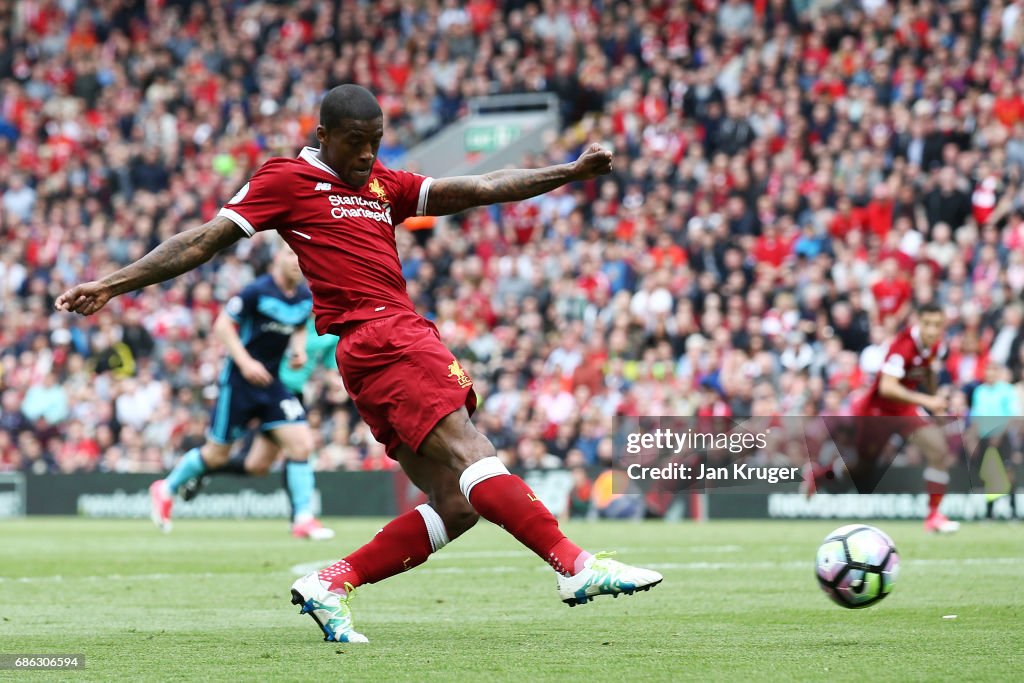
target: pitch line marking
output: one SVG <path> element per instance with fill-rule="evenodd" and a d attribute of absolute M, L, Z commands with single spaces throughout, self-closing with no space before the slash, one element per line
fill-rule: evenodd
<path fill-rule="evenodd" d="M 443 560 L 479 559 L 494 559 L 532 557 L 530 553 L 520 550 L 510 550 L 508 551 L 448 551 L 436 554 L 431 557 L 432 562 Z M 706 546 L 694 546 L 685 548 L 686 553 L 732 553 L 741 551 L 743 546 L 735 545 L 710 545 Z M 290 569 L 292 573 L 301 576 L 324 568 L 334 563 L 336 559 L 330 559 L 297 564 Z M 665 548 L 641 547 L 626 547 L 616 548 L 621 552 L 640 552 L 663 551 Z M 429 570 L 436 571 L 442 569 L 431 567 Z"/>
<path fill-rule="evenodd" d="M 54 575 L 50 576 L 0 577 L 0 583 L 54 583 L 78 581 L 109 581 L 116 580 L 155 581 L 173 579 L 196 579 L 238 577 L 251 577 L 254 572 L 185 572 L 181 573 L 120 574 L 73 576 Z M 669 570 L 683 570 L 764 569 L 805 569 L 814 564 L 812 560 L 779 562 L 759 561 L 745 563 L 735 562 L 642 563 L 644 567 Z M 1024 562 L 1024 557 L 997 557 L 989 558 L 931 559 L 911 559 L 902 561 L 910 566 L 929 567 L 939 567 L 955 565 L 979 566 L 994 565 L 1014 565 L 1021 566 Z M 461 574 L 478 573 L 511 573 L 524 571 L 530 568 L 502 565 L 486 567 L 438 567 L 426 566 L 415 569 L 419 573 Z M 304 575 L 327 566 L 335 560 L 296 564 L 288 570 L 277 570 L 261 572 L 266 575 Z M 550 567 L 537 565 L 535 571 L 550 572 Z M 523 553 L 515 553 L 521 557 L 533 557 Z"/>
<path fill-rule="evenodd" d="M 685 562 L 641 563 L 646 568 L 661 570 L 689 570 L 694 571 L 709 570 L 760 569 L 799 569 L 814 565 L 812 561 L 790 561 L 782 562 L 764 561 L 742 562 Z M 1024 564 L 1024 557 L 999 557 L 995 558 L 927 559 L 911 559 L 902 561 L 911 566 L 986 565 L 1017 565 Z M 505 573 L 523 571 L 523 567 L 511 567 L 500 565 L 480 568 L 424 566 L 418 569 L 419 573 Z M 319 561 L 294 565 L 291 569 L 292 574 L 302 576 L 330 565 L 334 560 Z M 551 571 L 547 566 L 537 566 L 538 571 Z M 524 553 L 514 553 L 515 557 L 532 557 Z"/>

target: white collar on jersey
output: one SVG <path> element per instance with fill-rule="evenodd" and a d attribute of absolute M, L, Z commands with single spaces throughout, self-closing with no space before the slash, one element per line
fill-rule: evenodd
<path fill-rule="evenodd" d="M 319 158 L 319 149 L 307 146 L 302 149 L 299 155 L 301 159 L 321 170 L 322 170 L 340 179 L 336 172 L 326 164 Z"/>

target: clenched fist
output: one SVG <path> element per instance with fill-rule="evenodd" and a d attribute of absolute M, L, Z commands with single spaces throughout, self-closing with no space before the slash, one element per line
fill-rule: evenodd
<path fill-rule="evenodd" d="M 60 311 L 75 312 L 86 316 L 98 312 L 111 299 L 112 293 L 108 287 L 97 281 L 93 281 L 75 286 L 61 295 L 55 302 L 55 308 Z"/>
<path fill-rule="evenodd" d="M 574 170 L 578 180 L 585 180 L 608 174 L 612 169 L 612 153 L 595 143 L 589 146 L 574 163 Z"/>

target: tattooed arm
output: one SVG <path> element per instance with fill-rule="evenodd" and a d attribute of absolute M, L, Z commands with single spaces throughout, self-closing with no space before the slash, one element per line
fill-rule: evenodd
<path fill-rule="evenodd" d="M 609 173 L 612 166 L 612 154 L 595 144 L 590 146 L 575 162 L 538 169 L 516 169 L 496 171 L 482 175 L 438 178 L 430 185 L 425 214 L 432 216 L 454 214 L 473 207 L 527 199 L 545 193 L 574 181 L 585 180 Z"/>
<path fill-rule="evenodd" d="M 240 228 L 232 221 L 223 217 L 217 217 L 204 225 L 176 234 L 162 243 L 141 259 L 99 280 L 78 285 L 61 295 L 55 302 L 55 309 L 89 315 L 98 311 L 112 298 L 143 287 L 168 280 L 193 269 L 209 260 L 217 252 L 239 240 L 243 235 Z"/>

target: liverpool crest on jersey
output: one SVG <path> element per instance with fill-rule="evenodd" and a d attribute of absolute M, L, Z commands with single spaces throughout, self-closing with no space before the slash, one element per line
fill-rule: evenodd
<path fill-rule="evenodd" d="M 374 178 L 370 183 L 368 187 L 369 191 L 375 195 L 380 202 L 385 204 L 388 203 L 387 195 L 386 191 L 378 179 Z"/>

